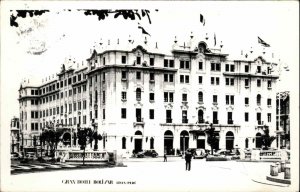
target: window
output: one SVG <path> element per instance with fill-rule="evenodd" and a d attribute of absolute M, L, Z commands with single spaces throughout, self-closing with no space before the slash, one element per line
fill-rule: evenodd
<path fill-rule="evenodd" d="M 198 83 L 201 84 L 203 83 L 203 77 L 202 76 L 198 76 Z"/>
<path fill-rule="evenodd" d="M 256 116 L 257 116 L 257 121 L 259 121 L 258 124 L 261 125 L 262 124 L 261 119 L 261 113 L 259 111 Z"/>
<path fill-rule="evenodd" d="M 126 64 L 126 56 L 122 56 L 121 61 L 122 59 L 122 64 Z"/>
<path fill-rule="evenodd" d="M 149 93 L 149 100 L 153 102 L 155 100 L 154 93 Z"/>
<path fill-rule="evenodd" d="M 166 110 L 166 123 L 172 123 L 172 111 L 170 110 Z"/>
<path fill-rule="evenodd" d="M 225 71 L 228 72 L 229 72 L 229 64 L 226 64 L 225 67 Z"/>
<path fill-rule="evenodd" d="M 86 90 L 86 85 L 83 85 L 83 92 L 87 91 Z"/>
<path fill-rule="evenodd" d="M 127 78 L 127 72 L 126 71 L 122 71 L 121 74 L 122 78 L 121 76 L 122 80 L 126 80 Z"/>
<path fill-rule="evenodd" d="M 77 93 L 77 89 L 75 88 L 73 88 L 73 94 L 76 95 Z"/>
<path fill-rule="evenodd" d="M 121 117 L 122 119 L 126 119 L 126 108 L 121 108 Z"/>
<path fill-rule="evenodd" d="M 127 92 L 121 92 L 121 100 L 126 101 L 127 99 Z"/>
<path fill-rule="evenodd" d="M 213 103 L 217 104 L 215 103 L 219 102 L 217 100 L 217 95 L 213 95 Z"/>
<path fill-rule="evenodd" d="M 270 106 L 271 106 L 271 99 L 269 97 L 267 100 L 267 105 Z"/>
<path fill-rule="evenodd" d="M 187 114 L 187 110 L 182 110 L 182 123 L 188 123 Z"/>
<path fill-rule="evenodd" d="M 257 87 L 261 87 L 261 80 L 259 79 L 257 79 Z"/>
<path fill-rule="evenodd" d="M 104 56 L 102 60 L 103 60 L 103 65 L 106 65 L 106 61 Z"/>
<path fill-rule="evenodd" d="M 198 92 L 198 102 L 203 103 L 203 92 L 199 91 L 201 92 Z"/>
<path fill-rule="evenodd" d="M 181 60 L 180 63 L 180 69 L 190 69 L 190 61 L 185 61 Z"/>
<path fill-rule="evenodd" d="M 180 75 L 180 83 L 189 83 L 189 75 Z"/>
<path fill-rule="evenodd" d="M 245 79 L 245 88 L 248 88 L 249 86 L 249 79 Z"/>
<path fill-rule="evenodd" d="M 170 68 L 174 68 L 174 60 L 169 60 L 169 66 Z"/>
<path fill-rule="evenodd" d="M 225 97 L 226 103 L 226 105 L 230 105 L 228 104 L 233 105 L 234 105 L 234 95 L 226 95 Z"/>
<path fill-rule="evenodd" d="M 136 108 L 136 122 L 142 122 L 142 115 L 141 117 L 142 111 L 141 113 L 141 108 Z"/>
<path fill-rule="evenodd" d="M 218 112 L 217 111 L 213 111 L 213 124 L 218 124 Z"/>
<path fill-rule="evenodd" d="M 249 65 L 245 65 L 245 73 L 249 73 Z"/>
<path fill-rule="evenodd" d="M 70 88 L 69 92 L 69 96 L 73 95 L 72 94 L 72 90 Z"/>
<path fill-rule="evenodd" d="M 211 77 L 211 85 L 219 85 L 220 82 L 219 77 Z"/>
<path fill-rule="evenodd" d="M 182 95 L 182 100 L 183 102 L 187 102 L 187 95 L 188 94 L 184 93 Z"/>
<path fill-rule="evenodd" d="M 225 78 L 225 82 L 227 86 L 231 85 L 229 86 L 234 86 L 234 78 Z"/>
<path fill-rule="evenodd" d="M 105 102 L 106 94 L 105 96 L 105 91 L 103 91 L 102 94 L 102 103 L 105 104 L 106 100 Z"/>
<path fill-rule="evenodd" d="M 249 120 L 249 113 L 247 112 L 245 112 L 245 122 L 248 122 Z"/>
<path fill-rule="evenodd" d="M 78 101 L 78 110 L 81 110 L 81 101 Z"/>
<path fill-rule="evenodd" d="M 141 72 L 136 72 L 136 79 L 140 80 L 141 78 Z"/>
<path fill-rule="evenodd" d="M 234 72 L 235 70 L 235 66 L 234 65 L 230 65 L 230 72 Z"/>
<path fill-rule="evenodd" d="M 136 100 L 139 101 L 141 100 L 141 90 L 142 89 L 138 88 L 136 90 Z"/>
<path fill-rule="evenodd" d="M 154 109 L 149 109 L 149 119 L 154 119 Z"/>
<path fill-rule="evenodd" d="M 126 138 L 124 137 L 122 137 L 122 149 L 126 149 Z"/>
<path fill-rule="evenodd" d="M 77 106 L 75 102 L 73 104 L 73 110 L 76 111 L 77 110 Z"/>
<path fill-rule="evenodd" d="M 245 105 L 249 105 L 249 98 L 247 97 L 245 97 Z"/>
<path fill-rule="evenodd" d="M 81 93 L 81 87 L 79 85 L 78 89 L 78 93 Z"/>
<path fill-rule="evenodd" d="M 267 86 L 268 88 L 272 88 L 272 81 L 270 80 L 267 81 Z"/>
<path fill-rule="evenodd" d="M 154 58 L 150 58 L 150 66 L 154 66 Z"/>
<path fill-rule="evenodd" d="M 78 74 L 78 81 L 81 81 L 81 74 Z"/>
<path fill-rule="evenodd" d="M 227 115 L 227 123 L 229 124 L 233 124 L 232 113 L 233 112 L 228 112 Z"/>
<path fill-rule="evenodd" d="M 271 122 L 271 113 L 267 113 L 267 116 L 268 122 Z"/>
<path fill-rule="evenodd" d="M 83 109 L 86 109 L 86 100 L 83 100 Z"/>
<path fill-rule="evenodd" d="M 154 82 L 155 80 L 155 78 L 154 73 L 150 73 L 150 77 L 149 77 L 151 82 Z"/>
<path fill-rule="evenodd" d="M 69 104 L 69 112 L 72 112 L 72 104 Z"/>
<path fill-rule="evenodd" d="M 164 92 L 164 102 L 173 102 L 173 92 Z"/>
<path fill-rule="evenodd" d="M 72 125 L 72 118 L 69 118 L 69 125 Z"/>
<path fill-rule="evenodd" d="M 137 64 L 141 64 L 141 57 L 138 56 L 136 62 L 137 60 Z"/>
<path fill-rule="evenodd" d="M 164 74 L 164 82 L 174 82 L 174 75 L 172 74 Z"/>
<path fill-rule="evenodd" d="M 73 83 L 76 83 L 76 76 L 74 76 L 73 79 Z"/>
<path fill-rule="evenodd" d="M 84 115 L 83 118 L 83 124 L 86 124 L 86 115 Z"/>
<path fill-rule="evenodd" d="M 257 105 L 261 105 L 261 95 L 259 93 L 257 96 Z"/>
<path fill-rule="evenodd" d="M 256 71 L 257 73 L 261 73 L 261 66 L 257 66 L 257 70 Z"/>
<path fill-rule="evenodd" d="M 211 71 L 221 71 L 221 67 L 220 63 L 211 63 Z"/>
<path fill-rule="evenodd" d="M 202 61 L 198 63 L 198 68 L 199 70 L 203 70 L 203 62 Z"/>
<path fill-rule="evenodd" d="M 168 67 L 168 60 L 166 59 L 164 59 L 164 67 Z"/>

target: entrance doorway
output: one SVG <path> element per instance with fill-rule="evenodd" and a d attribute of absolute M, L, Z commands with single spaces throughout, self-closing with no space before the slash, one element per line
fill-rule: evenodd
<path fill-rule="evenodd" d="M 134 145 L 134 149 L 136 153 L 140 151 L 142 151 L 142 132 L 140 131 L 136 131 L 135 134 Z"/>
<path fill-rule="evenodd" d="M 226 149 L 228 150 L 232 150 L 234 146 L 234 134 L 230 131 L 229 130 L 226 134 Z"/>
<path fill-rule="evenodd" d="M 261 148 L 262 146 L 262 137 L 261 133 L 257 133 L 256 136 L 256 148 Z"/>
<path fill-rule="evenodd" d="M 200 133 L 199 134 L 199 135 L 197 139 L 197 148 L 200 148 L 205 149 L 205 134 L 206 133 L 202 132 Z"/>
<path fill-rule="evenodd" d="M 70 146 L 71 144 L 71 134 L 68 132 L 67 132 L 63 134 L 62 141 L 64 146 Z"/>
<path fill-rule="evenodd" d="M 173 155 L 176 153 L 174 153 L 175 151 L 173 149 L 173 133 L 169 130 L 167 130 L 164 135 L 164 150 L 167 155 Z"/>
<path fill-rule="evenodd" d="M 180 135 L 180 150 L 183 151 L 184 151 L 189 148 L 189 135 L 187 131 L 182 131 Z"/>

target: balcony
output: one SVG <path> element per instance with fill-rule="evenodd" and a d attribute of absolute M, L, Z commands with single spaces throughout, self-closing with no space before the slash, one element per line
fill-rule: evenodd
<path fill-rule="evenodd" d="M 172 119 L 171 118 L 167 118 L 166 121 L 166 123 L 172 123 Z"/>
<path fill-rule="evenodd" d="M 256 122 L 259 124 L 257 125 L 263 125 L 264 122 L 260 120 Z"/>
<path fill-rule="evenodd" d="M 219 121 L 216 119 L 214 119 L 213 122 L 213 124 L 219 124 Z"/>
<path fill-rule="evenodd" d="M 197 123 L 200 124 L 204 124 L 205 122 L 205 120 L 203 119 L 199 119 Z"/>
<path fill-rule="evenodd" d="M 188 119 L 182 119 L 182 123 L 188 123 Z"/>
<path fill-rule="evenodd" d="M 133 126 L 135 127 L 138 126 L 142 126 L 143 127 L 145 123 L 143 118 L 139 117 L 137 117 L 136 120 L 136 122 L 133 122 Z"/>
<path fill-rule="evenodd" d="M 228 120 L 227 124 L 233 124 L 233 120 Z"/>

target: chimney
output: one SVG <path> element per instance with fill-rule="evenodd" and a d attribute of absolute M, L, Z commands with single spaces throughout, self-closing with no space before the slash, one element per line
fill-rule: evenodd
<path fill-rule="evenodd" d="M 117 44 L 119 44 L 119 37 L 117 40 Z"/>
<path fill-rule="evenodd" d="M 154 48 L 158 49 L 158 45 L 156 41 L 156 47 Z"/>
<path fill-rule="evenodd" d="M 177 41 L 177 37 L 175 36 L 174 42 L 176 45 Z"/>

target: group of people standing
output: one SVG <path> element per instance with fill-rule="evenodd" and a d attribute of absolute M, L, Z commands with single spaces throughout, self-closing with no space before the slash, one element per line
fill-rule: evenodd
<path fill-rule="evenodd" d="M 190 171 L 191 169 L 191 165 L 192 153 L 190 151 L 186 151 L 185 155 L 183 156 L 185 157 L 186 171 Z M 164 162 L 167 162 L 167 156 L 165 152 L 164 157 Z"/>

